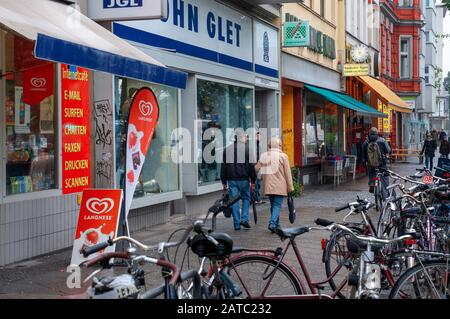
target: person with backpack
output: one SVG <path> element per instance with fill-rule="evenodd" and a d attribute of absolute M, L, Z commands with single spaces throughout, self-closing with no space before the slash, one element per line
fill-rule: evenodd
<path fill-rule="evenodd" d="M 423 148 L 421 152 L 421 155 L 425 155 L 425 167 L 429 168 L 430 171 L 432 171 L 434 166 L 433 160 L 435 156 L 436 148 L 437 150 L 437 143 L 435 139 L 434 140 L 432 134 L 428 134 L 424 142 Z"/>
<path fill-rule="evenodd" d="M 366 140 L 363 145 L 363 160 L 368 168 L 369 180 L 369 186 L 370 192 L 374 192 L 374 180 L 376 176 L 376 168 L 386 168 L 387 164 L 387 155 L 391 153 L 391 148 L 384 138 L 380 137 L 378 134 L 378 128 L 372 127 L 369 132 L 368 138 Z M 389 179 L 387 176 L 383 176 L 381 186 L 382 184 L 382 192 L 383 196 L 387 197 L 387 189 L 386 189 L 389 184 Z"/>
<path fill-rule="evenodd" d="M 439 151 L 441 155 L 442 158 L 444 158 L 448 159 L 450 151 L 450 144 L 447 139 L 448 138 L 444 137 L 441 142 L 440 148 Z"/>

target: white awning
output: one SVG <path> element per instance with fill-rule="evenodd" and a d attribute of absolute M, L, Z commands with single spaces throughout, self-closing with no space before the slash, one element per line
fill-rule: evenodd
<path fill-rule="evenodd" d="M 0 0 L 0 26 L 15 32 L 28 39 L 36 42 L 35 47 L 35 56 L 42 59 L 79 66 L 141 80 L 163 84 L 185 89 L 187 77 L 186 73 L 170 69 L 104 28 L 81 13 L 73 7 L 57 1 L 47 0 Z"/>

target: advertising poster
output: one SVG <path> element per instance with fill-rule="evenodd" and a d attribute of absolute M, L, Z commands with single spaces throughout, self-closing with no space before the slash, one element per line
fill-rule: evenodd
<path fill-rule="evenodd" d="M 53 119 L 54 115 L 53 110 L 53 95 L 51 95 L 40 102 L 40 133 L 45 134 L 54 134 Z"/>
<path fill-rule="evenodd" d="M 86 246 L 91 246 L 106 241 L 110 238 L 116 238 L 123 193 L 122 190 L 88 189 L 83 192 L 79 215 L 73 248 L 71 262 L 72 265 L 78 265 L 87 260 L 94 258 L 100 254 L 106 252 L 115 252 L 115 246 L 108 247 L 103 251 L 93 254 L 86 258 L 79 251 Z"/>
<path fill-rule="evenodd" d="M 15 122 L 14 120 L 15 126 L 15 133 L 20 134 L 30 134 L 30 105 L 23 103 L 23 87 L 16 86 L 15 89 Z"/>
<path fill-rule="evenodd" d="M 34 105 L 38 105 L 41 101 L 50 96 L 53 95 L 54 89 L 54 67 L 53 62 L 42 66 L 29 68 L 23 72 L 23 80 L 24 90 L 23 99 L 24 103 L 34 106 Z"/>
<path fill-rule="evenodd" d="M 127 137 L 126 154 L 125 198 L 126 202 L 125 204 L 126 218 L 130 209 L 133 197 L 145 159 L 148 150 L 156 127 L 159 115 L 159 108 L 157 100 L 152 90 L 144 87 L 139 90 L 135 95 L 132 102 L 129 116 Z"/>
<path fill-rule="evenodd" d="M 91 184 L 90 171 L 90 100 L 89 71 L 83 68 L 61 64 L 62 84 L 61 95 L 62 107 L 62 187 L 63 194 L 77 193 L 89 188 Z"/>

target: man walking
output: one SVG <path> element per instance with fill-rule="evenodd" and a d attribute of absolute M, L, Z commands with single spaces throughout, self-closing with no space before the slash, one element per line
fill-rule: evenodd
<path fill-rule="evenodd" d="M 255 160 L 252 158 L 247 141 L 247 137 L 242 130 L 237 130 L 237 137 L 234 144 L 229 146 L 224 152 L 223 157 L 223 161 L 221 165 L 221 179 L 224 189 L 228 189 L 231 197 L 241 196 L 242 204 L 242 209 L 240 209 L 239 201 L 231 207 L 235 231 L 240 230 L 242 225 L 245 229 L 250 229 L 249 220 L 249 213 L 251 193 L 254 189 L 254 184 L 256 179 L 255 164 Z"/>
<path fill-rule="evenodd" d="M 370 129 L 368 139 L 364 142 L 363 147 L 363 159 L 366 164 L 368 168 L 369 174 L 369 182 L 370 192 L 374 192 L 374 180 L 376 176 L 376 168 L 386 168 L 387 164 L 386 156 L 391 153 L 391 149 L 389 145 L 384 138 L 378 136 L 378 129 L 374 127 Z M 382 189 L 382 194 L 385 199 L 387 196 L 387 189 L 386 189 L 389 184 L 389 179 L 387 176 L 383 176 L 381 181 Z"/>
<path fill-rule="evenodd" d="M 432 171 L 434 166 L 434 161 L 435 153 L 437 148 L 437 144 L 436 140 L 433 139 L 432 135 L 428 134 L 424 142 L 423 147 L 421 153 L 421 155 L 425 155 L 425 165 L 427 169 L 428 167 L 430 171 Z"/>

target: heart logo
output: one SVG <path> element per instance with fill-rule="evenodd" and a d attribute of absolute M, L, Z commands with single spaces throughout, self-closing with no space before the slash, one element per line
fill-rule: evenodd
<path fill-rule="evenodd" d="M 135 132 L 131 132 L 129 136 L 129 148 L 132 149 L 136 146 L 137 140 L 137 136 Z"/>
<path fill-rule="evenodd" d="M 149 102 L 143 101 L 143 100 L 139 102 L 139 108 L 142 115 L 146 116 L 150 115 L 153 111 L 153 105 Z"/>
<path fill-rule="evenodd" d="M 39 88 L 41 88 L 45 86 L 46 84 L 46 79 L 44 78 L 31 78 L 31 83 L 34 87 Z"/>
<path fill-rule="evenodd" d="M 114 207 L 114 201 L 110 198 L 98 199 L 100 198 L 90 198 L 86 203 L 86 207 L 88 210 L 90 212 L 97 215 L 104 214 L 105 214 L 111 211 Z"/>
<path fill-rule="evenodd" d="M 131 170 L 130 170 L 127 175 L 127 177 L 130 183 L 133 183 L 134 181 L 134 172 Z"/>

